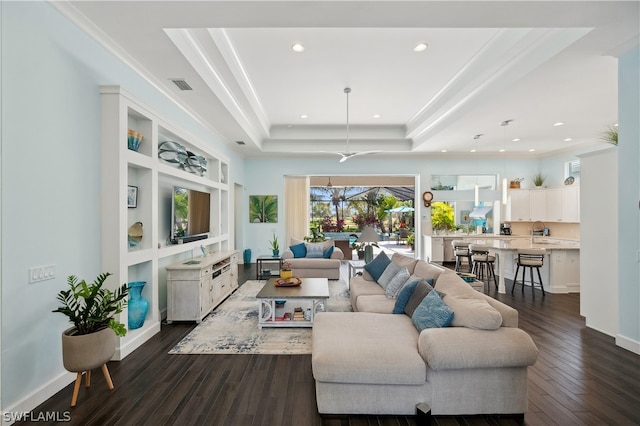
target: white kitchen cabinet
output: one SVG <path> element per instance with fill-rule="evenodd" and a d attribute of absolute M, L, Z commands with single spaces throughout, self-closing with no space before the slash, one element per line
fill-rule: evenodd
<path fill-rule="evenodd" d="M 551 222 L 562 222 L 562 188 L 553 188 L 545 191 L 547 200 L 546 207 L 546 212 L 544 216 L 543 220 Z"/>
<path fill-rule="evenodd" d="M 530 191 L 525 189 L 518 189 L 509 191 L 509 202 L 506 217 L 506 221 L 511 221 L 513 222 L 522 221 L 526 222 L 531 221 L 530 212 Z"/>
<path fill-rule="evenodd" d="M 546 220 L 546 211 L 548 207 L 547 197 L 546 194 L 549 191 L 542 189 L 529 190 L 530 198 L 530 214 L 529 218 L 533 221 L 540 220 Z"/>
<path fill-rule="evenodd" d="M 195 321 L 199 324 L 203 318 L 237 288 L 237 264 L 238 256 L 236 251 L 216 252 L 209 256 L 184 261 L 167 266 L 167 322 L 180 321 Z"/>
<path fill-rule="evenodd" d="M 577 186 L 565 186 L 562 191 L 562 216 L 563 222 L 580 222 L 580 188 Z"/>

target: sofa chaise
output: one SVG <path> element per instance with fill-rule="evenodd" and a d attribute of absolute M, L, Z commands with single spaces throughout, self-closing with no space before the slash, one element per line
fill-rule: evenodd
<path fill-rule="evenodd" d="M 311 243 L 295 239 L 291 239 L 290 247 L 283 251 L 282 257 L 284 261 L 290 263 L 293 275 L 302 278 L 325 278 L 337 281 L 340 277 L 340 268 L 344 255 L 342 251 L 334 245 L 334 241 L 330 239 L 320 243 Z"/>
<path fill-rule="evenodd" d="M 406 269 L 416 283 L 409 299 L 405 301 L 409 288 L 401 287 L 395 297 L 389 298 L 382 287 L 368 271 L 350 280 L 351 299 L 354 312 L 323 312 L 314 317 L 312 363 L 318 409 L 321 414 L 374 414 L 413 415 L 418 404 L 429 408 L 434 415 L 507 414 L 521 415 L 527 411 L 527 368 L 536 361 L 538 350 L 530 336 L 518 327 L 518 315 L 516 310 L 475 290 L 453 272 L 432 264 L 397 254 L 391 259 L 396 268 Z M 423 315 L 426 299 L 438 301 L 449 310 L 450 326 L 418 329 L 414 320 L 418 311 Z M 391 313 L 398 310 L 397 301 L 405 303 L 402 313 Z M 412 315 L 405 314 L 421 298 Z"/>

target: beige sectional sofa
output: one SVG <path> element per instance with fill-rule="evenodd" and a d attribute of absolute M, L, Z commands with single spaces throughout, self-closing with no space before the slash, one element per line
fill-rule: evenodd
<path fill-rule="evenodd" d="M 312 362 L 318 409 L 321 414 L 387 414 L 404 415 L 415 414 L 417 404 L 426 404 L 434 415 L 497 414 L 521 414 L 527 411 L 527 368 L 536 361 L 538 351 L 530 336 L 518 327 L 518 312 L 498 301 L 474 290 L 453 272 L 423 261 L 418 261 L 396 254 L 391 260 L 421 277 L 433 280 L 435 289 L 454 313 L 450 327 L 428 328 L 419 332 L 408 314 L 392 314 L 396 300 L 387 298 L 384 291 L 367 272 L 350 280 L 351 298 L 354 312 L 327 312 L 316 315 L 313 328 Z"/>
<path fill-rule="evenodd" d="M 311 245 L 302 240 L 291 239 L 290 246 L 283 252 L 282 256 L 283 260 L 291 264 L 293 275 L 302 278 L 325 278 L 337 281 L 340 277 L 340 267 L 345 254 L 339 248 L 335 246 L 334 241 L 330 239 L 320 243 L 324 252 L 333 246 L 333 248 L 329 258 L 319 257 L 308 257 L 306 254 L 302 257 L 295 257 L 294 251 L 290 248 L 293 246 L 306 245 Z"/>

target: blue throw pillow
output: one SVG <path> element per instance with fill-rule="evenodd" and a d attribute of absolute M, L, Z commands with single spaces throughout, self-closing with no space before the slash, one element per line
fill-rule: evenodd
<path fill-rule="evenodd" d="M 289 247 L 292 252 L 294 256 L 294 258 L 302 258 L 306 257 L 307 250 L 306 249 L 305 243 L 298 243 L 300 244 L 293 245 Z"/>
<path fill-rule="evenodd" d="M 431 291 L 423 300 L 415 310 L 412 316 L 412 321 L 419 332 L 428 328 L 437 328 L 448 327 L 452 322 L 454 314 L 450 307 L 444 303 L 436 291 Z"/>
<path fill-rule="evenodd" d="M 413 292 L 420 280 L 411 281 L 411 277 L 410 277 L 407 284 L 403 286 L 397 295 L 395 304 L 392 314 L 404 314 L 404 310 L 406 305 L 410 298 Z"/>
<path fill-rule="evenodd" d="M 364 268 L 371 276 L 377 282 L 380 277 L 386 268 L 391 262 L 391 261 L 385 252 L 380 252 L 373 260 L 365 265 Z"/>
<path fill-rule="evenodd" d="M 327 250 L 324 251 L 323 256 L 325 259 L 329 259 L 331 256 L 334 250 L 334 246 L 330 246 Z"/>
<path fill-rule="evenodd" d="M 306 257 L 309 258 L 322 258 L 324 253 L 323 243 L 305 243 L 306 247 Z"/>

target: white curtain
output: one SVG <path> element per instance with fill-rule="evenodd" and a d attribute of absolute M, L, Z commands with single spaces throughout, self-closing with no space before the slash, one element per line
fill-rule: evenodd
<path fill-rule="evenodd" d="M 285 176 L 284 207 L 285 205 L 285 247 L 289 246 L 291 238 L 302 239 L 309 234 L 309 176 Z"/>

